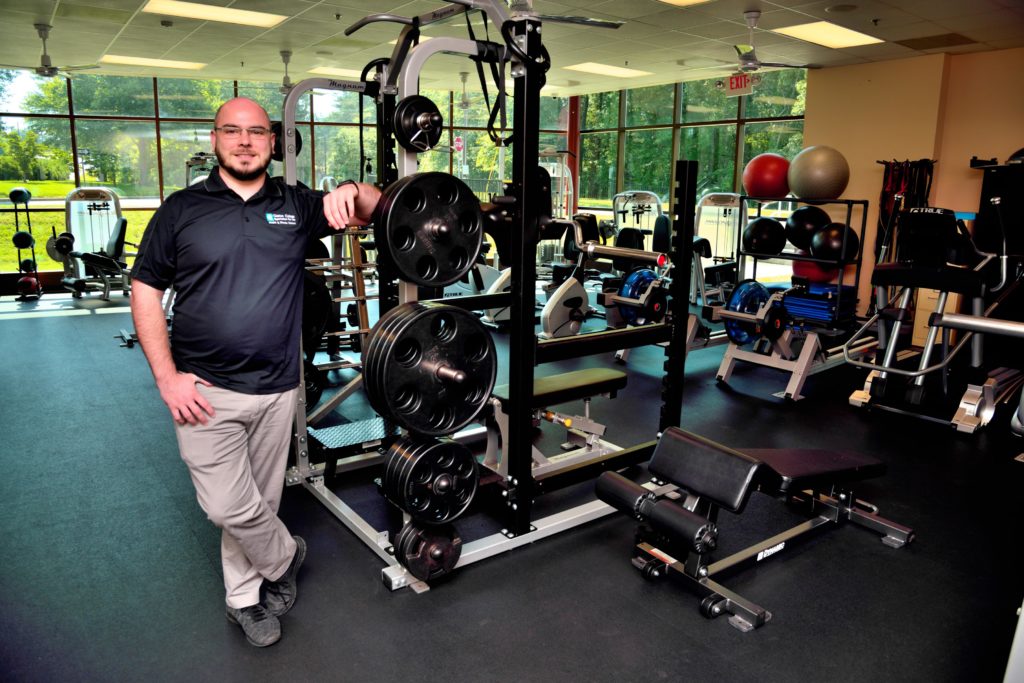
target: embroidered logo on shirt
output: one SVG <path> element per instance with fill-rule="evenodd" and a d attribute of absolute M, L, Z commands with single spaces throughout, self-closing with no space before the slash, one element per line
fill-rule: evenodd
<path fill-rule="evenodd" d="M 295 215 L 289 214 L 284 214 L 266 213 L 265 216 L 267 223 L 274 225 L 296 225 L 297 220 Z"/>

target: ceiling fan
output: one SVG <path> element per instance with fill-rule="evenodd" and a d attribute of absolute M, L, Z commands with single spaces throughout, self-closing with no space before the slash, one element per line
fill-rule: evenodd
<path fill-rule="evenodd" d="M 70 77 L 72 72 L 98 68 L 99 64 L 66 66 L 54 66 L 47 51 L 46 43 L 52 26 L 44 23 L 38 23 L 33 25 L 43 43 L 43 51 L 40 57 L 40 64 L 36 66 L 14 65 L 0 65 L 0 67 L 30 70 L 40 76 L 49 77 L 60 75 Z"/>
<path fill-rule="evenodd" d="M 761 15 L 759 10 L 746 11 L 743 15 L 749 30 L 749 44 L 740 44 L 734 46 L 739 58 L 739 70 L 745 72 L 752 72 L 764 67 L 797 68 L 820 68 L 816 64 L 793 64 L 761 61 L 756 57 L 753 34 Z"/>
<path fill-rule="evenodd" d="M 469 74 L 468 72 L 458 72 L 462 83 L 462 95 L 460 100 L 456 103 L 456 107 L 462 110 L 466 110 L 470 108 L 471 104 L 466 91 L 467 81 Z"/>
<path fill-rule="evenodd" d="M 288 67 L 293 52 L 289 50 L 280 50 L 280 55 L 284 65 L 284 75 L 282 83 L 279 89 L 280 94 L 287 96 L 294 86 L 288 74 Z"/>

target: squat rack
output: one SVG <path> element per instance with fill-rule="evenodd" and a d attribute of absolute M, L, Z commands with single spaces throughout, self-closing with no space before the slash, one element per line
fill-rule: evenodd
<path fill-rule="evenodd" d="M 671 284 L 670 314 L 664 322 L 642 327 L 593 333 L 574 338 L 538 340 L 534 328 L 536 253 L 541 227 L 551 221 L 541 197 L 551 189 L 538 170 L 540 92 L 549 63 L 541 41 L 541 23 L 530 10 L 510 12 L 499 0 L 451 1 L 459 3 L 412 19 L 378 14 L 356 22 L 346 33 L 373 21 L 396 21 L 405 25 L 389 64 L 377 64 L 378 83 L 346 83 L 329 79 L 312 79 L 299 83 L 286 97 L 284 120 L 286 150 L 285 181 L 295 183 L 294 116 L 298 97 L 314 88 L 347 89 L 374 94 L 378 108 L 378 157 L 383 163 L 394 139 L 389 110 L 393 112 L 395 95 L 403 98 L 418 94 L 418 74 L 431 55 L 443 52 L 510 63 L 514 84 L 514 107 L 512 121 L 513 175 L 507 197 L 511 248 L 511 292 L 447 300 L 443 302 L 474 310 L 506 305 L 510 307 L 509 356 L 518 360 L 509 370 L 509 441 L 504 445 L 510 462 L 508 477 L 500 483 L 505 503 L 502 531 L 464 544 L 457 567 L 475 562 L 610 514 L 614 509 L 597 499 L 540 519 L 534 519 L 534 502 L 536 495 L 594 478 L 601 471 L 623 467 L 648 460 L 656 442 L 652 440 L 538 481 L 532 475 L 532 400 L 536 364 L 666 342 L 659 431 L 680 423 L 687 310 L 697 174 L 697 162 L 679 161 L 676 170 L 674 233 L 670 256 L 679 269 Z M 392 589 L 410 586 L 419 591 L 428 588 L 398 563 L 389 531 L 376 529 L 327 487 L 335 473 L 382 462 L 379 449 L 395 428 L 379 418 L 344 463 L 312 464 L 303 404 L 296 412 L 296 466 L 288 470 L 288 484 L 301 484 L 386 563 L 381 578 Z M 415 46 L 419 25 L 462 14 L 471 8 L 484 10 L 490 22 L 501 28 L 504 45 L 478 40 L 438 38 Z M 394 287 L 401 302 L 417 301 L 425 293 L 387 273 L 379 278 L 381 288 Z M 401 178 L 416 171 L 416 153 L 399 148 L 394 169 Z M 380 300 L 382 313 L 392 304 L 382 289 Z M 378 164 L 388 183 L 388 163 Z"/>

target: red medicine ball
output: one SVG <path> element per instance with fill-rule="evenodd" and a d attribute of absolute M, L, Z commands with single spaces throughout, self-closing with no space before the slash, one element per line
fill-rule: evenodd
<path fill-rule="evenodd" d="M 835 279 L 839 272 L 838 268 L 829 267 L 813 261 L 806 261 L 794 260 L 792 264 L 793 275 L 797 277 L 802 277 L 813 283 L 830 283 Z M 810 256 L 810 252 L 806 250 L 799 250 L 797 254 L 803 256 Z"/>
<path fill-rule="evenodd" d="M 742 184 L 747 194 L 754 197 L 775 198 L 784 198 L 789 192 L 788 178 L 789 162 L 784 156 L 772 153 L 763 153 L 752 158 L 745 166 L 742 175 Z"/>

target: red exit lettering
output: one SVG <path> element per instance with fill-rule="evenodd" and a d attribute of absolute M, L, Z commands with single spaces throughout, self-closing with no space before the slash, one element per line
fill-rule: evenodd
<path fill-rule="evenodd" d="M 750 78 L 748 74 L 737 74 L 730 76 L 730 89 L 740 89 L 745 87 L 748 85 Z"/>

